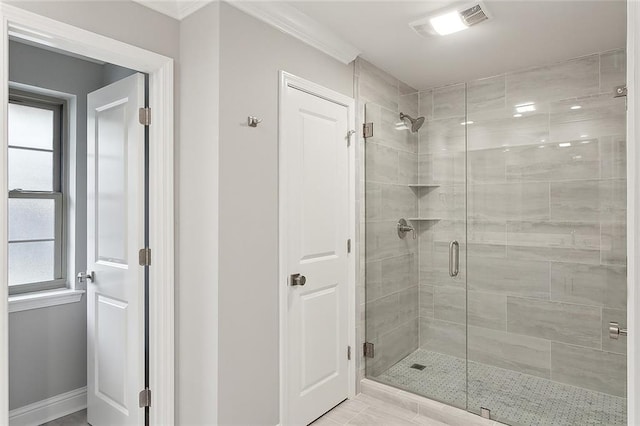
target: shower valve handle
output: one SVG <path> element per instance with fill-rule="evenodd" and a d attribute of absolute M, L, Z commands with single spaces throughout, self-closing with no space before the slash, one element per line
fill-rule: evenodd
<path fill-rule="evenodd" d="M 398 235 L 402 240 L 407 232 L 412 232 L 412 236 L 415 240 L 417 237 L 415 229 L 413 226 L 409 225 L 405 219 L 400 219 L 397 224 L 397 229 Z"/>
<path fill-rule="evenodd" d="M 414 227 L 407 225 L 398 225 L 398 229 L 402 232 L 412 232 L 412 235 L 413 239 L 416 239 L 416 235 Z"/>

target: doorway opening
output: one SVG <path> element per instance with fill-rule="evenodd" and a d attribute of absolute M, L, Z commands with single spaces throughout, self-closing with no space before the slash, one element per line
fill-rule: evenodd
<path fill-rule="evenodd" d="M 9 23 L 6 58 L 9 66 L 3 82 L 6 139 L 0 157 L 9 177 L 1 186 L 7 198 L 0 215 L 7 225 L 7 234 L 0 234 L 6 283 L 0 293 L 7 302 L 0 303 L 0 323 L 8 324 L 9 334 L 1 339 L 8 358 L 9 379 L 0 384 L 0 413 L 11 425 L 42 424 L 64 417 L 64 424 L 130 424 L 171 423 L 173 418 L 173 240 L 172 195 L 173 108 L 171 59 L 5 5 L 1 11 Z M 158 123 L 150 126 L 150 110 L 155 110 Z M 152 389 L 154 408 L 149 409 Z M 151 252 L 158 265 L 151 265 Z"/>

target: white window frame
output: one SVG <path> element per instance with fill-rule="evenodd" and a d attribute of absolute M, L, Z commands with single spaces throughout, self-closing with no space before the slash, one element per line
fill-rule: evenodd
<path fill-rule="evenodd" d="M 55 224 L 54 241 L 55 245 L 54 270 L 54 279 L 40 282 L 33 282 L 9 286 L 9 295 L 13 296 L 28 293 L 40 292 L 48 290 L 67 288 L 67 257 L 71 254 L 67 253 L 66 206 L 67 181 L 65 163 L 65 157 L 68 145 L 65 137 L 67 124 L 64 119 L 66 112 L 65 100 L 26 91 L 11 89 L 9 95 L 9 103 L 50 110 L 54 112 L 53 125 L 53 186 L 52 191 L 38 191 L 9 189 L 9 199 L 53 199 L 55 204 Z M 37 151 L 41 150 L 17 146 L 14 148 Z M 20 242 L 9 241 L 9 245 Z"/>

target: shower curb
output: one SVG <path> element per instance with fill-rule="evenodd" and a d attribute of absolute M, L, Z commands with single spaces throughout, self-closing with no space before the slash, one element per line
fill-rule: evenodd
<path fill-rule="evenodd" d="M 362 379 L 360 382 L 360 389 L 362 393 L 371 397 L 407 410 L 411 411 L 420 415 L 451 426 L 500 426 L 505 424 L 493 420 L 489 420 L 461 409 L 395 388 L 391 386 L 380 383 L 370 379 Z"/>

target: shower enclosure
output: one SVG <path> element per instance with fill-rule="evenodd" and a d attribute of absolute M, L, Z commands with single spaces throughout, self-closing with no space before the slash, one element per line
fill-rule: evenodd
<path fill-rule="evenodd" d="M 424 91 L 415 90 L 394 80 L 363 60 L 355 67 L 360 99 L 364 105 L 364 122 L 373 123 L 373 133 L 365 141 L 364 193 L 365 199 L 365 308 L 366 377 L 512 425 L 626 424 L 626 338 L 609 331 L 626 327 L 626 98 L 614 96 L 614 87 L 625 84 L 625 53 L 622 49 L 582 57 L 560 63 Z M 409 119 L 400 119 L 400 113 L 425 119 L 419 129 Z"/>

